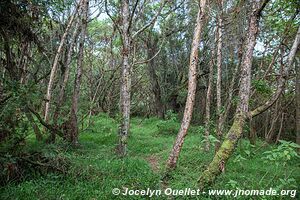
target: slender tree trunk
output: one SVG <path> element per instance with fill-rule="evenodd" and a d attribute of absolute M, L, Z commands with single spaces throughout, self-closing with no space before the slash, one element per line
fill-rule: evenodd
<path fill-rule="evenodd" d="M 221 93 L 222 85 L 221 87 L 222 73 L 222 41 L 223 29 L 222 31 L 223 25 L 222 15 L 221 13 L 218 18 L 218 32 L 217 51 L 217 85 L 216 83 L 217 94 L 217 137 L 219 141 L 220 142 L 216 142 L 215 149 L 216 152 L 219 148 L 222 135 L 222 129 L 221 124 L 222 126 L 222 108 Z M 220 10 L 222 14 L 223 5 L 223 0 L 221 0 L 220 5 Z"/>
<path fill-rule="evenodd" d="M 213 160 L 206 169 L 201 176 L 199 180 L 199 186 L 202 190 L 206 186 L 212 183 L 218 175 L 224 171 L 225 165 L 227 161 L 232 154 L 238 141 L 242 134 L 243 129 L 245 120 L 246 120 L 248 111 L 251 81 L 251 68 L 252 64 L 253 52 L 256 42 L 256 38 L 258 33 L 258 24 L 261 11 L 264 7 L 268 1 L 264 0 L 263 3 L 255 1 L 253 3 L 253 8 L 252 12 L 250 16 L 250 21 L 248 31 L 248 36 L 247 41 L 245 47 L 246 49 L 243 58 L 241 68 L 241 80 L 239 94 L 240 101 L 239 102 L 234 119 L 234 121 L 221 146 L 214 156 Z"/>
<path fill-rule="evenodd" d="M 59 94 L 57 103 L 53 117 L 53 123 L 56 127 L 57 125 L 58 118 L 59 116 L 59 112 L 63 103 L 64 98 L 65 94 L 65 90 L 69 79 L 69 74 L 71 62 L 73 51 L 74 46 L 76 42 L 76 38 L 78 37 L 79 29 L 79 23 L 77 23 L 74 30 L 69 47 L 67 56 L 67 60 L 65 64 L 65 69 L 63 77 L 63 79 Z M 51 137 L 50 139 L 53 143 L 55 140 L 55 133 L 53 132 L 50 137 Z"/>
<path fill-rule="evenodd" d="M 239 46 L 238 55 L 238 62 L 234 69 L 234 71 L 230 84 L 228 92 L 228 97 L 226 101 L 225 111 L 222 113 L 221 118 L 221 131 L 224 131 L 224 124 L 226 123 L 228 116 L 229 113 L 231 109 L 232 104 L 232 100 L 234 91 L 234 87 L 236 82 L 236 80 L 238 76 L 239 69 L 241 65 L 242 58 L 242 54 L 243 42 L 241 42 Z"/>
<path fill-rule="evenodd" d="M 130 125 L 130 105 L 131 73 L 131 68 L 129 59 L 130 53 L 130 47 L 131 39 L 129 33 L 129 17 L 130 19 L 129 10 L 129 0 L 123 0 L 122 3 L 122 39 L 123 43 L 122 56 L 122 66 L 121 75 L 120 104 L 120 108 L 122 117 L 122 121 L 119 130 L 119 143 L 117 149 L 118 154 L 121 156 L 125 156 L 127 152 L 127 138 L 129 133 Z"/>
<path fill-rule="evenodd" d="M 195 99 L 196 85 L 197 72 L 198 56 L 199 45 L 201 38 L 201 34 L 203 27 L 205 19 L 206 0 L 199 0 L 200 5 L 198 13 L 197 18 L 193 39 L 191 50 L 190 59 L 189 72 L 188 91 L 186 103 L 183 118 L 181 124 L 181 126 L 167 162 L 167 172 L 175 168 L 177 163 L 178 158 L 186 135 L 189 127 L 192 116 L 193 108 Z"/>
<path fill-rule="evenodd" d="M 151 83 L 152 91 L 154 95 L 155 105 L 154 104 L 155 109 L 155 113 L 159 118 L 164 119 L 164 106 L 162 102 L 161 95 L 161 91 L 158 78 L 156 73 L 155 70 L 155 59 L 151 59 L 155 56 L 157 49 L 157 45 L 158 39 L 156 38 L 152 39 L 149 33 L 149 42 L 147 42 L 147 47 L 148 45 L 147 52 L 148 55 L 147 55 L 149 62 L 147 63 L 148 67 L 149 74 Z"/>
<path fill-rule="evenodd" d="M 209 73 L 207 90 L 206 97 L 205 114 L 205 123 L 204 121 L 205 127 L 205 136 L 206 140 L 205 147 L 204 146 L 205 151 L 209 151 L 210 147 L 209 134 L 210 136 L 210 114 L 211 98 L 211 94 L 213 81 L 214 67 L 214 61 L 215 53 L 214 46 L 213 46 L 211 58 L 209 64 Z"/>
<path fill-rule="evenodd" d="M 49 119 L 49 114 L 50 106 L 52 95 L 52 90 L 54 82 L 55 75 L 56 73 L 59 60 L 61 53 L 62 55 L 63 46 L 73 22 L 78 10 L 82 0 L 80 0 L 79 4 L 78 5 L 75 10 L 74 14 L 71 16 L 67 26 L 63 35 L 60 42 L 59 46 L 55 55 L 55 56 L 51 70 L 50 77 L 47 88 L 46 99 L 45 107 L 44 120 L 47 123 Z"/>
<path fill-rule="evenodd" d="M 295 64 L 296 72 L 296 134 L 296 141 L 300 146 L 300 64 L 298 61 L 296 65 Z M 298 149 L 299 151 L 300 153 L 300 149 Z"/>
<path fill-rule="evenodd" d="M 78 143 L 78 134 L 79 134 L 77 118 L 78 106 L 79 97 L 80 93 L 81 78 L 82 74 L 83 62 L 84 57 L 83 56 L 84 52 L 84 48 L 85 38 L 87 31 L 87 24 L 88 10 L 89 0 L 83 0 L 82 5 L 82 16 L 81 33 L 79 47 L 79 51 L 77 67 L 76 75 L 74 83 L 74 87 L 72 101 L 70 121 L 71 129 L 71 141 L 73 145 L 77 145 Z"/>

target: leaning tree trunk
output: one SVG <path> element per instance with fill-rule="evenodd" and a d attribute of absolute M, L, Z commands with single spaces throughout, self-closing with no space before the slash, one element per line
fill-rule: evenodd
<path fill-rule="evenodd" d="M 292 66 L 298 47 L 300 43 L 300 27 L 299 25 L 298 29 L 294 42 L 291 49 L 289 53 L 287 62 L 279 79 L 277 89 L 273 96 L 266 102 L 262 105 L 258 107 L 250 112 L 250 117 L 255 117 L 265 111 L 273 105 L 280 96 L 284 88 L 286 80 L 287 80 L 291 66 Z"/>
<path fill-rule="evenodd" d="M 122 57 L 122 63 L 121 78 L 120 101 L 120 107 L 122 119 L 121 124 L 119 130 L 119 143 L 117 149 L 117 153 L 121 156 L 125 156 L 127 152 L 127 138 L 129 133 L 130 123 L 130 99 L 131 77 L 131 68 L 129 59 L 130 53 L 130 45 L 129 24 L 129 17 L 130 19 L 129 10 L 129 4 L 128 0 L 124 0 L 122 3 L 122 38 L 123 42 Z"/>
<path fill-rule="evenodd" d="M 72 57 L 74 47 L 76 42 L 76 38 L 78 37 L 79 33 L 79 22 L 77 22 L 75 27 L 72 36 L 68 51 L 67 55 L 67 59 L 65 65 L 65 70 L 63 76 L 62 84 L 60 90 L 58 98 L 57 98 L 58 100 L 53 117 L 53 124 L 56 125 L 58 120 L 60 110 L 63 104 L 63 102 L 65 94 L 66 87 L 69 79 L 69 74 Z M 51 136 L 55 138 L 55 135 Z"/>
<path fill-rule="evenodd" d="M 241 68 L 241 81 L 239 91 L 239 96 L 240 100 L 235 114 L 234 121 L 221 146 L 214 156 L 213 160 L 206 169 L 201 176 L 199 180 L 199 186 L 202 190 L 206 186 L 212 183 L 218 175 L 224 171 L 224 168 L 227 161 L 232 154 L 238 141 L 242 134 L 244 123 L 247 117 L 248 110 L 249 104 L 250 88 L 251 84 L 251 68 L 252 64 L 253 52 L 256 42 L 256 38 L 258 33 L 258 24 L 261 11 L 264 7 L 268 0 L 264 0 L 264 2 L 260 5 L 261 2 L 253 1 L 253 9 L 250 17 L 250 21 L 248 31 L 248 36 L 247 41 L 245 47 L 246 49 L 243 58 Z"/>
<path fill-rule="evenodd" d="M 181 126 L 167 162 L 167 173 L 176 167 L 177 161 L 186 135 L 189 127 L 192 116 L 193 109 L 195 97 L 196 87 L 197 68 L 198 60 L 198 52 L 201 35 L 202 30 L 205 19 L 205 14 L 206 0 L 199 0 L 200 5 L 197 17 L 197 20 L 194 32 L 193 40 L 192 45 L 190 57 L 189 74 L 188 87 L 188 91 L 186 103 L 183 118 L 181 124 Z"/>
<path fill-rule="evenodd" d="M 52 90 L 54 82 L 55 75 L 57 70 L 58 62 L 59 64 L 59 59 L 63 49 L 64 43 L 67 37 L 69 31 L 72 25 L 75 18 L 77 12 L 80 6 L 82 0 L 80 0 L 79 4 L 78 5 L 75 10 L 74 14 L 71 16 L 67 26 L 63 35 L 60 42 L 58 49 L 57 49 L 53 63 L 50 74 L 50 78 L 48 83 L 46 97 L 45 109 L 44 116 L 44 121 L 47 123 L 49 119 L 49 114 L 50 106 L 52 95 Z"/>
<path fill-rule="evenodd" d="M 71 113 L 70 120 L 70 125 L 71 125 L 70 129 L 71 136 L 70 138 L 73 145 L 77 145 L 78 143 L 78 134 L 79 134 L 77 118 L 78 106 L 79 96 L 80 92 L 81 78 L 82 74 L 83 62 L 84 46 L 87 26 L 88 8 L 89 1 L 87 0 L 83 0 L 82 5 L 82 15 L 81 34 L 79 46 L 79 51 L 77 67 L 76 75 L 74 83 L 74 88 L 73 93 L 71 110 L 70 115 Z"/>

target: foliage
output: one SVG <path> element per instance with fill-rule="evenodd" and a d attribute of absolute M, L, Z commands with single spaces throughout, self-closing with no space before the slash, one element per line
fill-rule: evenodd
<path fill-rule="evenodd" d="M 261 158 L 263 159 L 265 163 L 270 162 L 270 161 L 275 163 L 276 166 L 282 165 L 285 166 L 286 164 L 294 159 L 300 158 L 300 157 L 297 152 L 297 148 L 298 150 L 300 147 L 299 145 L 292 142 L 282 140 L 278 141 L 281 143 L 278 147 L 269 151 L 267 151 L 263 153 L 265 155 Z"/>
<path fill-rule="evenodd" d="M 210 134 L 208 137 L 204 137 L 206 136 L 202 135 L 202 139 L 203 138 L 201 142 L 204 147 L 205 145 L 206 143 L 207 145 L 207 140 L 209 142 L 210 146 L 214 147 L 217 142 L 219 142 L 219 140 L 217 138 Z"/>
<path fill-rule="evenodd" d="M 271 94 L 272 92 L 272 91 L 269 84 L 264 80 L 254 80 L 252 83 L 254 87 L 257 91 L 259 93 L 265 95 Z"/>

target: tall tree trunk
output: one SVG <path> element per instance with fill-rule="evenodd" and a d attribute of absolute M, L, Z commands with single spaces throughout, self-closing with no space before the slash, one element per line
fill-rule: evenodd
<path fill-rule="evenodd" d="M 243 43 L 242 41 L 239 45 L 238 50 L 238 62 L 236 65 L 234 69 L 234 71 L 230 84 L 228 92 L 228 95 L 225 106 L 225 110 L 226 111 L 222 112 L 221 119 L 221 131 L 224 131 L 224 124 L 226 123 L 228 116 L 229 113 L 231 109 L 232 104 L 232 100 L 234 91 L 235 88 L 234 88 L 238 74 L 240 66 L 241 66 L 242 56 Z"/>
<path fill-rule="evenodd" d="M 155 109 L 155 113 L 159 118 L 164 119 L 164 106 L 162 102 L 161 95 L 161 91 L 159 83 L 158 77 L 155 71 L 155 59 L 152 58 L 155 56 L 157 49 L 157 45 L 158 39 L 156 36 L 152 36 L 156 38 L 151 38 L 151 36 L 149 33 L 149 37 L 150 37 L 147 43 L 147 55 L 149 62 L 147 63 L 148 67 L 149 74 L 151 83 L 152 91 L 154 95 L 155 105 L 154 104 Z"/>
<path fill-rule="evenodd" d="M 79 51 L 77 67 L 76 75 L 74 83 L 74 87 L 72 101 L 70 120 L 71 130 L 70 129 L 71 137 L 71 141 L 73 145 L 77 145 L 78 143 L 78 134 L 79 134 L 77 118 L 78 106 L 79 97 L 80 93 L 81 78 L 82 74 L 83 63 L 83 59 L 85 38 L 87 31 L 87 24 L 88 10 L 89 0 L 83 0 L 82 5 L 82 15 L 81 34 L 79 46 Z"/>
<path fill-rule="evenodd" d="M 241 80 L 239 94 L 240 101 L 239 102 L 234 119 L 234 121 L 221 146 L 214 156 L 213 160 L 206 169 L 201 176 L 199 180 L 199 187 L 202 189 L 209 184 L 211 184 L 219 174 L 223 172 L 226 163 L 229 158 L 232 154 L 238 141 L 242 134 L 243 129 L 245 120 L 246 120 L 248 111 L 251 81 L 251 68 L 252 64 L 253 52 L 256 42 L 256 38 L 258 33 L 258 24 L 260 16 L 261 11 L 264 7 L 268 0 L 264 0 L 261 5 L 261 1 L 253 1 L 253 9 L 250 18 L 247 41 L 245 47 L 246 49 L 243 58 L 241 68 Z"/>
<path fill-rule="evenodd" d="M 196 25 L 195 27 L 190 57 L 189 73 L 188 86 L 188 91 L 185 108 L 183 118 L 181 124 L 181 126 L 167 162 L 167 172 L 175 168 L 177 163 L 178 158 L 186 135 L 189 127 L 192 116 L 193 109 L 195 97 L 197 72 L 198 56 L 199 45 L 201 38 L 201 34 L 203 27 L 205 19 L 206 0 L 200 0 L 199 3 L 200 5 L 197 17 Z"/>
<path fill-rule="evenodd" d="M 211 94 L 213 81 L 214 67 L 215 63 L 214 62 L 215 52 L 214 48 L 216 47 L 214 45 L 212 48 L 212 53 L 211 58 L 209 64 L 209 73 L 207 90 L 206 97 L 205 114 L 205 122 L 204 120 L 205 128 L 205 134 L 206 142 L 204 147 L 205 151 L 209 151 L 210 147 L 209 134 L 210 136 L 210 114 L 211 98 Z M 217 37 L 216 38 L 217 40 Z"/>
<path fill-rule="evenodd" d="M 127 138 L 129 133 L 130 123 L 130 100 L 131 78 L 131 68 L 129 59 L 130 53 L 130 47 L 131 39 L 129 33 L 129 17 L 130 19 L 129 10 L 129 0 L 123 0 L 122 3 L 122 41 L 123 46 L 122 53 L 122 66 L 121 75 L 120 104 L 120 108 L 122 117 L 122 121 L 119 130 L 119 143 L 117 149 L 118 154 L 121 156 L 125 156 L 127 152 Z"/>
<path fill-rule="evenodd" d="M 218 15 L 218 31 L 217 50 L 217 85 L 216 83 L 217 94 L 217 135 L 219 142 L 216 142 L 215 149 L 216 152 L 219 148 L 222 134 L 222 127 L 221 129 L 222 121 L 222 110 L 221 91 L 222 85 L 221 87 L 222 73 L 222 39 L 223 29 L 222 31 L 223 25 L 223 23 L 222 14 Z M 221 12 L 222 13 L 223 6 L 223 0 L 221 0 L 219 7 Z"/>
<path fill-rule="evenodd" d="M 70 29 L 72 25 L 78 10 L 82 0 L 80 0 L 80 1 L 74 12 L 70 18 L 70 19 L 64 33 L 62 37 L 53 62 L 51 70 L 50 77 L 47 88 L 46 99 L 45 107 L 44 120 L 47 123 L 49 119 L 49 114 L 50 106 L 52 95 L 52 90 L 54 82 L 55 75 L 56 73 L 59 60 L 61 54 L 63 49 L 64 43 L 66 39 Z"/>

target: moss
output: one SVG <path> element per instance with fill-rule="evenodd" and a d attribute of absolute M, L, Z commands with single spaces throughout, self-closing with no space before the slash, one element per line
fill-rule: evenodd
<path fill-rule="evenodd" d="M 241 137 L 243 125 L 244 125 L 244 121 L 243 117 L 239 116 L 241 117 L 236 117 L 233 124 L 230 129 L 225 139 L 220 148 L 215 155 L 212 162 L 210 163 L 208 167 L 203 173 L 199 179 L 198 184 L 199 182 L 199 188 L 202 189 L 214 182 L 214 181 L 218 175 L 222 173 L 222 169 L 221 165 L 224 165 L 232 154 L 234 150 L 239 138 Z"/>

